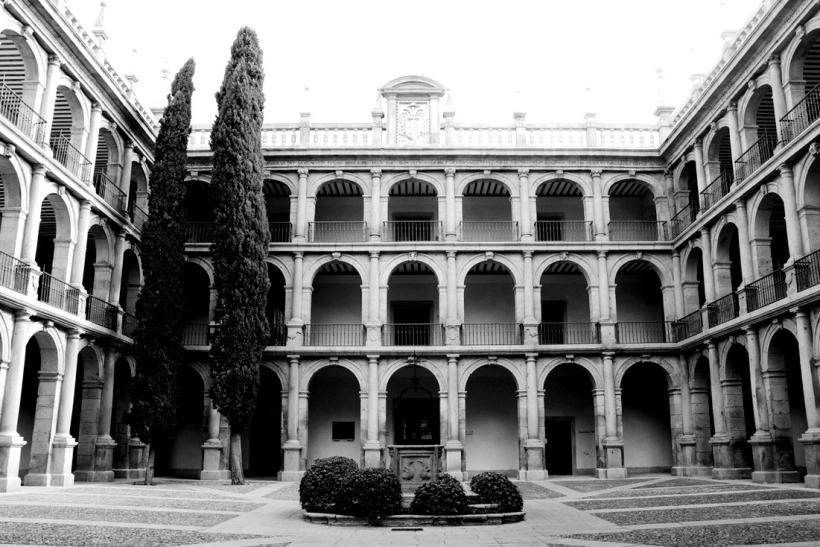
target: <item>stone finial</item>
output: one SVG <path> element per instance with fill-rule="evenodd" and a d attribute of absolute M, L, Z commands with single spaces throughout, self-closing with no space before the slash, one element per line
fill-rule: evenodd
<path fill-rule="evenodd" d="M 377 93 L 375 103 L 373 109 L 373 114 L 374 114 L 378 113 L 383 114 L 382 102 L 381 93 L 381 88 L 377 89 Z"/>
<path fill-rule="evenodd" d="M 452 101 L 451 94 L 449 88 L 445 91 L 447 92 L 445 106 L 443 113 L 444 117 L 450 117 L 454 116 L 454 109 Z"/>
<path fill-rule="evenodd" d="M 92 32 L 97 38 L 100 44 L 109 38 L 104 28 L 104 23 L 105 9 L 107 5 L 106 0 L 101 0 L 100 4 L 101 8 L 93 28 Z"/>

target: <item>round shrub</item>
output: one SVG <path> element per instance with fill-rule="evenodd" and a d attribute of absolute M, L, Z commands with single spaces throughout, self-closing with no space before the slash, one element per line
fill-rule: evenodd
<path fill-rule="evenodd" d="M 479 495 L 484 503 L 490 503 L 497 504 L 499 512 L 518 512 L 522 510 L 523 506 L 523 500 L 521 495 L 517 486 L 510 481 L 507 477 L 498 473 L 490 472 L 483 472 L 473 477 L 470 482 L 470 487 L 472 491 Z"/>
<path fill-rule="evenodd" d="M 338 502 L 336 508 L 339 513 L 355 516 L 366 517 L 372 519 L 394 514 L 400 507 L 402 494 L 398 477 L 390 469 L 376 468 L 359 469 L 348 475 L 341 485 L 337 498 Z"/>
<path fill-rule="evenodd" d="M 347 476 L 358 470 L 358 465 L 354 460 L 344 457 L 331 457 L 316 460 L 301 479 L 299 490 L 300 504 L 305 511 L 316 512 L 325 512 L 331 510 L 337 502 L 340 487 Z"/>
<path fill-rule="evenodd" d="M 416 490 L 414 499 L 411 505 L 411 512 L 415 514 L 442 515 L 459 514 L 466 514 L 468 500 L 461 483 L 453 477 L 445 474 L 437 480 L 423 484 Z"/>

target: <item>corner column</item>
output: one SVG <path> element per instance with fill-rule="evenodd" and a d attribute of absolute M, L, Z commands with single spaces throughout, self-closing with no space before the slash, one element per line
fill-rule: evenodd
<path fill-rule="evenodd" d="M 460 345 L 460 323 L 458 313 L 458 294 L 456 264 L 456 251 L 447 251 L 447 286 L 446 290 L 447 296 L 447 316 L 445 324 L 446 339 L 445 344 L 450 345 Z M 454 400 L 455 399 L 449 399 L 451 407 Z"/>
<path fill-rule="evenodd" d="M 462 469 L 463 445 L 460 439 L 460 396 L 458 388 L 458 354 L 447 354 L 448 364 L 448 439 L 445 444 L 446 466 L 447 473 L 461 481 L 465 478 Z"/>
<path fill-rule="evenodd" d="M 708 227 L 704 225 L 701 229 L 701 249 L 703 257 L 703 272 L 705 296 L 707 305 L 715 300 L 715 293 L 714 272 L 711 251 L 711 242 L 710 231 Z"/>
<path fill-rule="evenodd" d="M 296 355 L 289 355 L 288 396 L 287 434 L 288 440 L 283 444 L 284 458 L 284 465 L 281 480 L 292 482 L 299 481 L 305 472 L 301 467 L 301 460 L 302 444 L 299 439 L 299 409 L 300 403 L 299 380 L 299 367 L 300 357 Z"/>
<path fill-rule="evenodd" d="M 703 204 L 700 200 L 703 191 L 705 190 L 708 184 L 706 176 L 703 154 L 703 142 L 701 138 L 697 138 L 693 143 L 696 167 L 696 174 L 698 193 L 698 203 L 700 203 L 701 212 L 703 209 Z"/>
<path fill-rule="evenodd" d="M 24 262 L 34 266 L 41 218 L 42 205 L 46 171 L 45 166 L 37 164 L 33 167 L 31 185 L 29 196 L 29 209 L 25 223 L 21 259 Z"/>
<path fill-rule="evenodd" d="M 303 310 L 303 266 L 304 252 L 294 252 L 294 266 L 292 296 L 292 315 L 288 323 L 288 334 L 289 344 L 299 346 L 303 344 L 304 329 Z"/>
<path fill-rule="evenodd" d="M 370 266 L 368 294 L 369 304 L 368 320 L 366 325 L 367 335 L 366 346 L 378 346 L 382 344 L 381 339 L 382 323 L 380 317 L 380 253 L 377 251 L 370 251 Z"/>
<path fill-rule="evenodd" d="M 119 182 L 119 188 L 125 195 L 126 204 L 124 202 L 123 207 L 127 210 L 129 205 L 128 201 L 130 198 L 130 187 L 132 166 L 134 155 L 134 143 L 129 139 L 124 142 L 123 165 Z"/>
<path fill-rule="evenodd" d="M 787 113 L 787 105 L 784 91 L 782 85 L 780 54 L 772 54 L 768 60 L 767 70 L 772 91 L 772 97 L 776 120 L 781 120 Z M 778 146 L 784 141 L 781 126 L 778 122 L 776 125 L 776 133 Z"/>
<path fill-rule="evenodd" d="M 737 103 L 734 101 L 730 101 L 727 110 L 727 118 L 730 140 L 732 161 L 734 168 L 734 163 L 740 156 L 743 152 L 740 140 L 740 133 L 738 128 L 737 113 Z"/>
<path fill-rule="evenodd" d="M 381 181 L 382 169 L 375 168 L 370 170 L 371 176 L 371 207 L 370 230 L 370 241 L 379 241 L 382 239 L 381 232 L 381 221 L 380 217 L 381 201 Z"/>
<path fill-rule="evenodd" d="M 42 130 L 43 138 L 43 148 L 48 151 L 51 151 L 50 144 L 50 137 L 51 129 L 53 124 L 54 112 L 56 102 L 57 84 L 62 63 L 61 59 L 56 55 L 49 55 L 46 76 L 46 84 L 41 104 L 40 116 L 46 121 Z"/>
<path fill-rule="evenodd" d="M 618 434 L 618 425 L 617 406 L 613 359 L 613 353 L 606 352 L 602 354 L 604 374 L 605 437 L 603 444 L 605 468 L 596 468 L 596 478 L 625 478 L 627 474 L 623 458 L 623 443 Z"/>
<path fill-rule="evenodd" d="M 534 292 L 533 251 L 523 251 L 524 267 L 524 317 L 523 321 L 524 325 L 524 343 L 533 345 L 537 344 L 539 339 L 538 332 L 539 325 L 534 313 L 534 305 L 535 301 Z"/>
<path fill-rule="evenodd" d="M 85 151 L 85 157 L 89 159 L 93 162 L 96 157 L 99 139 L 99 135 L 102 119 L 102 108 L 100 104 L 95 102 L 92 106 L 89 131 Z"/>

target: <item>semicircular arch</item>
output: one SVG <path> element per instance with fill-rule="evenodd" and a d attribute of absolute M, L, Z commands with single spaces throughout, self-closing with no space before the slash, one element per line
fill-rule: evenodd
<path fill-rule="evenodd" d="M 472 374 L 477 370 L 485 366 L 497 366 L 503 368 L 512 374 L 518 390 L 522 390 L 526 388 L 526 384 L 525 379 L 520 369 L 507 359 L 499 359 L 495 362 L 491 362 L 485 358 L 479 358 L 465 365 L 459 379 L 459 391 L 466 391 L 467 382 Z"/>

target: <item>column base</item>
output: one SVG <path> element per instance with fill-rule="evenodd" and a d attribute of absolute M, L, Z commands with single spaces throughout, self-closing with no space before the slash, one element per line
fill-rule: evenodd
<path fill-rule="evenodd" d="M 752 468 L 718 468 L 716 467 L 712 469 L 712 479 L 721 480 L 739 480 L 752 478 Z"/>
<path fill-rule="evenodd" d="M 774 470 L 770 471 L 752 471 L 752 479 L 754 483 L 764 484 L 769 483 L 798 483 L 802 481 L 802 479 L 798 471 L 781 471 Z"/>
<path fill-rule="evenodd" d="M 79 444 L 69 435 L 55 437 L 52 443 L 51 468 L 54 472 L 51 476 L 50 485 L 63 487 L 72 486 L 75 480 L 74 476 L 71 471 L 75 447 Z"/>
<path fill-rule="evenodd" d="M 21 489 L 22 482 L 18 475 L 22 448 L 26 443 L 22 436 L 15 434 L 0 436 L 0 493 L 12 492 Z"/>
<path fill-rule="evenodd" d="M 301 457 L 302 445 L 297 441 L 287 441 L 283 447 L 284 458 L 284 462 L 283 470 L 280 474 L 280 480 L 286 482 L 299 482 L 306 471 L 301 469 Z"/>
<path fill-rule="evenodd" d="M 223 447 L 222 443 L 218 441 L 208 441 L 202 445 L 203 453 L 203 462 L 202 469 L 200 473 L 200 480 L 221 480 L 230 479 L 230 469 L 220 469 L 221 454 Z"/>
<path fill-rule="evenodd" d="M 466 475 L 462 470 L 462 460 L 463 446 L 460 441 L 448 441 L 445 445 L 445 469 L 447 474 L 452 476 L 460 481 L 466 480 Z"/>
<path fill-rule="evenodd" d="M 278 480 L 282 482 L 300 482 L 306 471 L 281 471 L 278 476 Z"/>
<path fill-rule="evenodd" d="M 596 469 L 596 478 L 625 478 L 628 472 L 624 466 L 623 453 L 623 442 L 615 437 L 605 438 L 602 446 L 604 453 L 604 461 L 605 467 Z"/>
<path fill-rule="evenodd" d="M 527 467 L 523 472 L 523 480 L 547 480 L 548 476 L 545 466 L 544 450 L 545 448 L 544 442 L 538 439 L 527 439 L 524 444 Z"/>
<path fill-rule="evenodd" d="M 618 468 L 595 468 L 595 477 L 599 479 L 622 479 L 627 478 L 628 473 L 626 467 L 622 467 Z"/>
<path fill-rule="evenodd" d="M 199 478 L 201 480 L 231 480 L 230 470 L 201 470 Z"/>
<path fill-rule="evenodd" d="M 366 442 L 363 447 L 364 455 L 364 468 L 378 468 L 382 467 L 382 449 L 381 444 L 377 441 L 373 442 Z"/>
<path fill-rule="evenodd" d="M 810 429 L 797 440 L 803 445 L 805 455 L 807 474 L 804 478 L 806 487 L 811 488 L 820 488 L 820 431 Z"/>
<path fill-rule="evenodd" d="M 51 485 L 52 475 L 47 473 L 40 473 L 36 474 L 32 473 L 28 473 L 23 479 L 22 484 L 26 486 L 39 487 L 47 487 Z"/>
<path fill-rule="evenodd" d="M 117 444 L 113 439 L 104 437 L 99 437 L 95 444 L 95 468 L 92 476 L 89 482 L 110 482 L 114 480 L 113 463 L 113 454 Z"/>
<path fill-rule="evenodd" d="M 689 477 L 712 477 L 712 467 L 696 466 L 678 466 L 672 468 L 672 476 Z"/>
<path fill-rule="evenodd" d="M 136 469 L 125 468 L 121 469 L 113 469 L 114 478 L 119 479 L 129 479 L 144 480 L 146 469 Z"/>

